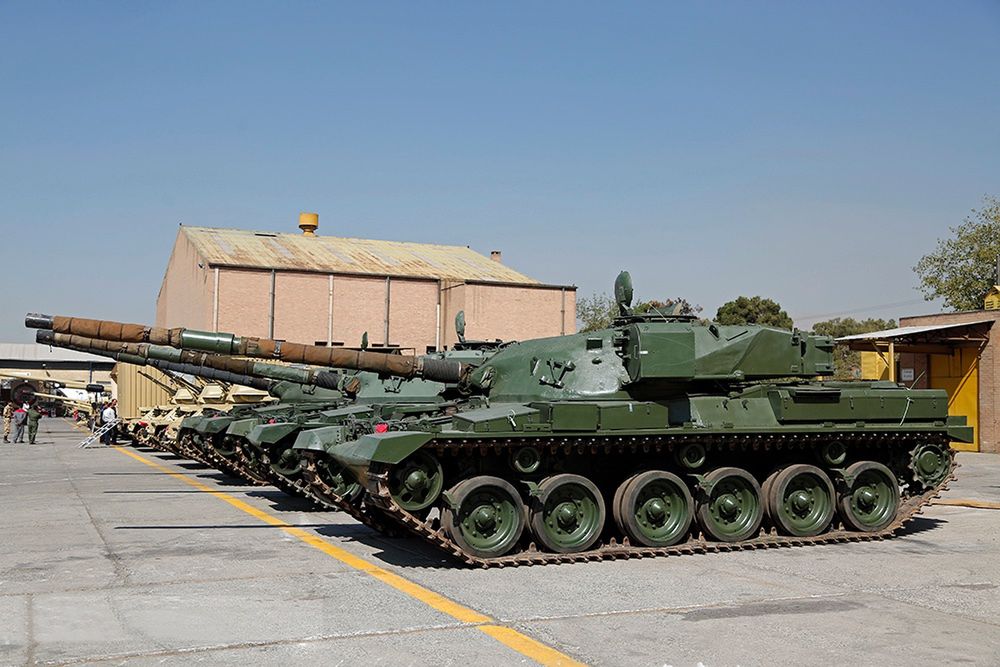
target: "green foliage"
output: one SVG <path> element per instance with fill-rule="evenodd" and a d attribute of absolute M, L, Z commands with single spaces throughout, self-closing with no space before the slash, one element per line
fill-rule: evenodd
<path fill-rule="evenodd" d="M 612 321 L 617 314 L 617 306 L 613 297 L 603 293 L 597 293 L 578 299 L 576 304 L 577 318 L 579 325 L 579 331 L 584 332 L 597 330 L 609 327 Z"/>
<path fill-rule="evenodd" d="M 1000 253 L 1000 199 L 986 196 L 983 208 L 973 211 L 960 226 L 949 228 L 954 237 L 939 240 L 935 251 L 922 257 L 914 268 L 921 282 L 921 288 L 926 299 L 942 298 L 947 306 L 955 310 L 982 310 L 984 297 L 996 280 L 996 268 L 997 258 Z"/>
<path fill-rule="evenodd" d="M 786 329 L 792 329 L 793 322 L 789 315 L 774 300 L 758 296 L 748 297 L 741 296 L 720 306 L 715 318 L 718 323 L 727 325 L 750 324 L 756 324 Z"/>
<path fill-rule="evenodd" d="M 887 320 L 872 318 L 859 321 L 852 318 L 835 318 L 827 321 L 817 322 L 814 326 L 813 332 L 820 335 L 826 335 L 835 338 L 888 329 L 897 327 L 894 319 Z M 860 352 L 850 350 L 847 346 L 838 344 L 835 348 L 834 355 L 835 378 L 839 380 L 847 380 L 861 378 L 861 361 Z"/>
<path fill-rule="evenodd" d="M 686 299 L 679 297 L 675 299 L 669 299 L 665 301 L 654 300 L 642 301 L 637 304 L 633 309 L 636 314 L 644 314 L 650 312 L 656 312 L 666 315 L 696 315 L 703 310 L 700 305 L 692 304 Z"/>
<path fill-rule="evenodd" d="M 577 304 L 577 317 L 580 332 L 593 331 L 610 327 L 614 319 L 618 314 L 618 307 L 614 298 L 606 294 L 600 293 L 578 299 Z M 642 314 L 655 310 L 666 315 L 676 314 L 687 315 L 695 315 L 702 311 L 702 306 L 690 303 L 687 299 L 679 298 L 662 301 L 653 299 L 639 302 L 632 309 L 637 314 Z"/>

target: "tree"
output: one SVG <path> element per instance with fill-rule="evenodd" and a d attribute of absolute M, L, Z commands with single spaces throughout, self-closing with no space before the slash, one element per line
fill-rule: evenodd
<path fill-rule="evenodd" d="M 967 216 L 961 225 L 949 228 L 954 237 L 938 240 L 936 251 L 923 256 L 914 268 L 921 282 L 921 290 L 927 300 L 942 298 L 947 306 L 955 310 L 976 310 L 982 308 L 986 293 L 997 281 L 997 258 L 1000 254 L 1000 199 L 985 196 L 983 206 L 980 210 L 972 209 L 972 216 Z"/>
<path fill-rule="evenodd" d="M 633 309 L 636 314 L 644 314 L 653 311 L 666 315 L 696 315 L 704 309 L 699 305 L 692 304 L 685 298 L 679 297 L 675 299 L 668 299 L 664 301 L 655 300 L 641 301 Z"/>
<path fill-rule="evenodd" d="M 815 323 L 813 332 L 820 335 L 826 335 L 835 338 L 888 329 L 896 328 L 896 321 L 891 319 L 887 320 L 871 318 L 860 321 L 850 318 L 836 318 L 829 320 Z M 859 352 L 850 350 L 846 345 L 837 344 L 834 351 L 835 378 L 841 380 L 858 379 L 861 375 L 861 358 Z"/>
<path fill-rule="evenodd" d="M 597 330 L 609 327 L 617 314 L 618 308 L 614 298 L 602 293 L 596 293 L 590 296 L 579 299 L 576 306 L 577 314 L 577 319 L 580 324 L 579 331 L 584 332 Z"/>
<path fill-rule="evenodd" d="M 750 298 L 741 296 L 720 306 L 716 315 L 716 321 L 721 324 L 733 325 L 742 324 L 757 324 L 786 329 L 793 328 L 793 322 L 789 315 L 772 299 L 755 296 Z"/>
<path fill-rule="evenodd" d="M 614 298 L 605 294 L 601 293 L 578 299 L 577 304 L 577 319 L 580 324 L 579 331 L 584 332 L 597 330 L 610 327 L 613 321 L 618 314 L 618 307 Z M 680 297 L 663 301 L 655 299 L 640 301 L 632 308 L 636 314 L 644 314 L 655 310 L 665 315 L 678 314 L 683 315 L 695 315 L 702 311 L 702 306 L 690 303 L 687 299 Z"/>

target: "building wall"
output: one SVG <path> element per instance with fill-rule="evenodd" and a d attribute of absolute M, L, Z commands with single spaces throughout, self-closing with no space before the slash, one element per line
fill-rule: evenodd
<path fill-rule="evenodd" d="M 214 280 L 214 272 L 206 265 L 199 267 L 199 256 L 194 247 L 183 233 L 179 233 L 170 256 L 156 304 L 156 325 L 170 327 L 182 326 L 199 329 L 212 329 Z"/>
<path fill-rule="evenodd" d="M 385 277 L 334 276 L 333 324 L 334 340 L 349 347 L 359 346 L 363 333 L 368 332 L 370 344 L 386 344 L 384 332 L 385 328 Z M 401 340 L 387 342 L 402 344 Z"/>
<path fill-rule="evenodd" d="M 1000 409 L 997 385 L 1000 380 L 1000 357 L 997 351 L 1000 344 L 1000 328 L 994 323 L 988 342 L 978 355 L 978 426 L 977 433 L 979 450 L 985 452 L 1000 452 Z M 1000 320 L 1000 311 L 973 311 L 966 312 L 904 318 L 900 319 L 900 326 L 959 324 L 989 319 Z M 921 368 L 928 368 L 932 361 L 927 360 L 928 355 L 901 355 L 900 367 L 903 367 L 903 356 L 925 357 L 922 361 L 913 360 L 915 374 L 919 375 Z M 927 373 L 916 387 L 937 386 L 933 381 L 933 373 Z"/>
<path fill-rule="evenodd" d="M 219 268 L 218 331 L 235 333 L 242 336 L 268 337 L 270 308 L 271 272 L 266 271 Z"/>
<path fill-rule="evenodd" d="M 394 279 L 390 281 L 390 300 L 389 343 L 414 348 L 418 354 L 426 352 L 427 348 L 435 345 L 437 321 L 438 281 Z"/>
<path fill-rule="evenodd" d="M 571 289 L 511 286 L 473 283 L 446 291 L 450 293 L 448 300 L 443 299 L 445 320 L 444 325 L 446 342 L 450 347 L 456 340 L 453 324 L 454 317 L 460 309 L 464 309 L 467 323 L 466 336 L 471 339 L 485 339 L 522 340 L 576 333 L 575 291 Z"/>
<path fill-rule="evenodd" d="M 326 343 L 328 338 L 330 282 L 328 275 L 300 273 L 277 272 L 275 276 L 275 319 L 274 332 L 275 338 L 311 344 L 319 342 Z M 269 305 L 265 304 L 265 316 Z M 225 294 L 220 289 L 220 298 Z"/>

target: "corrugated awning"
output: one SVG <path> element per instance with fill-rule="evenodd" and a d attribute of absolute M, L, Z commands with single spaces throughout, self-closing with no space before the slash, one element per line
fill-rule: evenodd
<path fill-rule="evenodd" d="M 989 330 L 996 320 L 992 318 L 950 324 L 915 326 L 908 326 L 836 338 L 837 342 L 846 344 L 853 350 L 868 350 L 892 343 L 897 351 L 902 352 L 910 351 L 919 352 L 945 352 L 955 347 L 970 346 L 977 346 L 988 340 Z"/>

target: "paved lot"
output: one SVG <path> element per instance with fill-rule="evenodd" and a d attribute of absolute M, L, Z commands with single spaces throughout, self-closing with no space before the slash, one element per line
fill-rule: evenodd
<path fill-rule="evenodd" d="M 932 506 L 903 538 L 884 543 L 488 571 L 457 568 L 410 539 L 384 539 L 337 513 L 312 512 L 276 491 L 243 486 L 213 470 L 162 454 L 142 450 L 141 456 L 302 529 L 328 553 L 214 495 L 112 449 L 78 450 L 79 433 L 61 420 L 45 420 L 36 446 L 0 445 L 0 664 L 286 664 L 310 661 L 322 664 L 528 664 L 547 656 L 531 646 L 529 637 L 581 662 L 599 665 L 865 664 L 898 665 L 953 663 L 998 664 L 1000 643 L 1000 511 L 953 506 Z M 946 497 L 1000 502 L 1000 456 L 962 455 L 960 479 Z M 489 619 L 463 622 L 439 609 L 450 600 Z M 357 556 L 380 568 L 366 573 L 364 562 L 343 562 Z M 404 592 L 408 581 L 421 585 L 416 594 Z M 428 605 L 428 589 L 444 598 Z"/>

